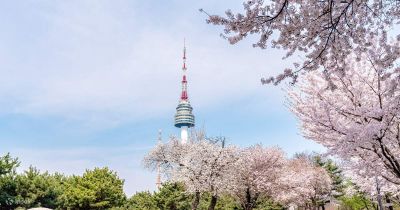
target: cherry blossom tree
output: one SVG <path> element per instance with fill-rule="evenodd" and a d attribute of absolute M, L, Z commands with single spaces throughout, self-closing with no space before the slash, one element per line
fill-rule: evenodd
<path fill-rule="evenodd" d="M 236 163 L 233 173 L 235 174 L 232 193 L 236 196 L 245 210 L 251 210 L 256 206 L 258 198 L 261 196 L 275 197 L 276 193 L 281 192 L 280 179 L 281 175 L 285 167 L 286 161 L 285 154 L 281 149 L 276 147 L 268 148 L 264 148 L 260 145 L 249 147 L 241 150 L 239 159 Z"/>
<path fill-rule="evenodd" d="M 154 169 L 159 164 L 162 168 L 164 173 L 168 176 L 171 181 L 184 183 L 187 192 L 194 194 L 195 198 L 192 205 L 192 209 L 197 209 L 199 202 L 201 193 L 207 192 L 211 194 L 211 199 L 209 209 L 214 210 L 219 196 L 231 188 L 233 177 L 232 168 L 238 159 L 237 148 L 233 146 L 222 147 L 221 145 L 208 141 L 202 133 L 197 133 L 190 142 L 183 144 L 179 143 L 179 139 L 173 138 L 167 143 L 158 145 L 145 157 L 144 162 L 146 167 Z"/>
<path fill-rule="evenodd" d="M 330 176 L 332 180 L 332 190 L 330 194 L 331 197 L 337 199 L 343 196 L 344 194 L 344 189 L 346 188 L 345 184 L 343 171 L 342 167 L 343 167 L 341 162 L 338 163 L 336 162 L 328 156 L 314 152 L 308 153 L 310 152 L 301 152 L 299 153 L 295 153 L 293 157 L 294 158 L 306 159 L 315 166 L 324 168 L 328 173 Z"/>
<path fill-rule="evenodd" d="M 331 180 L 326 170 L 313 164 L 311 160 L 304 158 L 287 159 L 284 152 L 277 147 L 265 148 L 259 145 L 241 149 L 233 146 L 222 144 L 214 139 L 208 140 L 203 133 L 196 133 L 187 144 L 182 144 L 175 137 L 166 143 L 160 143 L 144 158 L 144 163 L 147 168 L 154 169 L 160 166 L 169 181 L 183 183 L 187 192 L 194 195 L 191 209 L 197 209 L 200 201 L 200 196 L 205 193 L 211 195 L 209 210 L 214 209 L 220 196 L 226 194 L 233 195 L 241 204 L 244 210 L 249 210 L 255 208 L 259 198 L 267 198 L 287 204 L 292 203 L 299 205 L 311 205 L 315 206 L 328 195 L 331 190 Z"/>
<path fill-rule="evenodd" d="M 400 184 L 400 107 L 399 70 L 396 66 L 388 67 L 384 61 L 391 58 L 380 46 L 375 46 L 375 49 L 358 55 L 350 54 L 348 59 L 344 60 L 349 65 L 345 75 L 332 74 L 329 81 L 325 80 L 323 73 L 316 72 L 308 75 L 305 80 L 299 83 L 299 90 L 289 88 L 289 104 L 292 110 L 299 119 L 304 136 L 321 144 L 327 148 L 329 153 L 349 161 L 356 161 L 361 165 L 373 165 L 378 175 L 395 184 Z M 354 62 L 357 58 L 361 61 Z"/>
<path fill-rule="evenodd" d="M 282 186 L 281 192 L 277 195 L 276 199 L 281 202 L 287 205 L 291 204 L 292 205 L 303 206 L 307 208 L 323 206 L 325 202 L 329 197 L 332 190 L 332 181 L 328 173 L 324 168 L 314 165 L 309 159 L 305 158 L 295 158 L 289 161 L 279 181 Z"/>
<path fill-rule="evenodd" d="M 173 180 L 185 183 L 189 192 L 194 192 L 195 189 L 200 188 L 202 192 L 207 192 L 211 193 L 211 198 L 209 210 L 214 209 L 218 198 L 222 193 L 227 192 L 227 190 L 232 183 L 233 178 L 235 175 L 233 169 L 234 163 L 238 160 L 237 149 L 232 146 L 222 147 L 209 142 L 206 140 L 202 140 L 191 144 L 192 149 L 188 150 L 184 159 L 185 165 L 191 165 L 191 167 L 182 167 L 180 171 L 174 174 Z M 195 168 L 199 171 L 200 177 L 200 183 L 194 183 L 190 180 L 194 179 L 190 176 L 191 168 Z"/>
<path fill-rule="evenodd" d="M 295 1 L 279 0 L 266 1 L 262 0 L 246 0 L 243 4 L 245 12 L 237 13 L 227 10 L 225 16 L 211 15 L 204 11 L 209 16 L 207 22 L 216 25 L 220 25 L 224 27 L 223 37 L 227 38 L 232 45 L 251 34 L 259 34 L 259 39 L 253 46 L 265 49 L 269 43 L 273 48 L 281 48 L 287 51 L 285 58 L 295 55 L 302 56 L 301 60 L 294 63 L 293 67 L 288 67 L 279 75 L 275 77 L 263 78 L 261 82 L 277 84 L 289 76 L 295 83 L 301 73 L 317 70 L 321 70 L 329 80 L 331 73 L 340 72 L 342 75 L 344 70 L 348 69 L 344 61 L 349 54 L 353 53 L 357 54 L 374 49 L 372 40 L 378 40 L 390 59 L 384 60 L 385 65 L 391 65 L 399 56 L 399 48 L 388 40 L 388 31 L 398 24 L 400 19 L 400 9 L 399 2 L 394 0 L 324 0 L 320 1 L 310 0 L 299 0 Z"/>

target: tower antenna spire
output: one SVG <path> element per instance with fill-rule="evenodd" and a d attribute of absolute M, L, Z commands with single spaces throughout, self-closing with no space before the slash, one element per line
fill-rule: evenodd
<path fill-rule="evenodd" d="M 186 101 L 188 100 L 187 87 L 186 70 L 187 70 L 186 63 L 186 49 L 185 38 L 184 40 L 183 57 L 183 64 L 182 69 L 183 73 L 182 80 L 182 85 L 181 100 L 185 100 Z"/>

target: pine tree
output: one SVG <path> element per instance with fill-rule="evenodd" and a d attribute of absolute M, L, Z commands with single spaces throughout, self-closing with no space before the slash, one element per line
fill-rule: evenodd
<path fill-rule="evenodd" d="M 315 165 L 316 164 L 322 167 L 327 171 L 330 176 L 332 180 L 332 195 L 334 198 L 338 198 L 344 195 L 344 187 L 345 189 L 344 182 L 344 177 L 342 173 L 342 171 L 335 162 L 331 159 L 325 159 L 320 156 L 322 155 L 315 154 L 313 158 L 314 158 Z"/>
<path fill-rule="evenodd" d="M 11 154 L 7 154 L 1 157 L 0 158 L 0 209 L 13 209 L 17 206 L 17 202 L 16 181 L 15 183 L 16 175 L 16 169 L 19 165 L 20 164 L 17 158 L 13 158 L 9 155 Z"/>
<path fill-rule="evenodd" d="M 183 184 L 179 183 L 166 183 L 160 188 L 159 192 L 155 193 L 154 195 L 154 199 L 156 202 L 159 209 L 172 210 L 183 210 L 190 209 L 191 205 L 191 198 L 185 191 Z"/>

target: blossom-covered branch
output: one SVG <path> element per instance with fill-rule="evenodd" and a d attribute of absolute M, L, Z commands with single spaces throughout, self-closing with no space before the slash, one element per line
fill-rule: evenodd
<path fill-rule="evenodd" d="M 386 0 L 382 1 L 372 0 L 324 0 L 320 1 L 310 0 L 300 0 L 296 1 L 282 0 L 265 1 L 261 0 L 248 0 L 243 3 L 244 7 L 244 13 L 235 13 L 230 10 L 226 10 L 226 16 L 208 14 L 207 23 L 224 26 L 224 32 L 222 36 L 228 39 L 231 44 L 235 44 L 250 34 L 259 34 L 259 39 L 253 46 L 265 49 L 269 43 L 274 48 L 281 48 L 287 51 L 285 58 L 297 54 L 304 57 L 302 61 L 294 63 L 293 67 L 289 67 L 276 77 L 263 78 L 262 83 L 272 83 L 277 84 L 286 78 L 291 78 L 294 84 L 297 80 L 299 75 L 303 73 L 318 70 L 324 72 L 327 79 L 334 73 L 344 74 L 346 69 L 346 59 L 348 55 L 353 53 L 358 54 L 373 49 L 372 41 L 377 39 L 387 55 L 391 55 L 383 63 L 389 66 L 399 57 L 398 49 L 394 49 L 388 38 L 388 30 L 400 21 L 400 11 L 399 2 L 395 0 Z M 278 36 L 272 36 L 274 32 Z M 398 53 L 393 54 L 394 50 Z"/>

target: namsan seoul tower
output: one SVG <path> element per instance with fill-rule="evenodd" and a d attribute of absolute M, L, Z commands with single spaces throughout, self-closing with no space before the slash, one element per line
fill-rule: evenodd
<path fill-rule="evenodd" d="M 184 144 L 188 141 L 189 136 L 188 135 L 188 128 L 194 127 L 195 125 L 195 120 L 194 116 L 192 112 L 193 108 L 191 106 L 188 98 L 187 85 L 187 80 L 186 73 L 187 69 L 186 64 L 186 48 L 185 43 L 184 41 L 183 58 L 183 65 L 182 70 L 183 74 L 182 79 L 181 85 L 182 83 L 182 88 L 180 100 L 178 105 L 176 109 L 175 120 L 175 127 L 177 127 L 181 129 L 181 143 Z"/>

